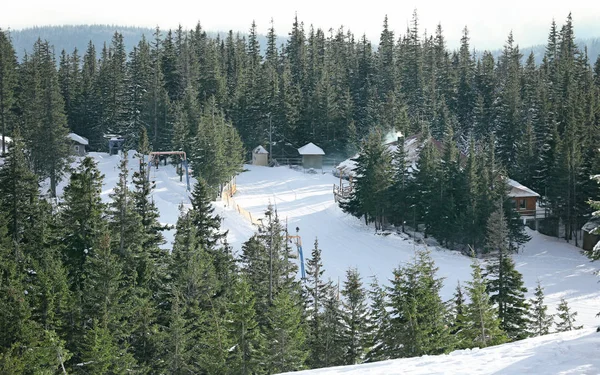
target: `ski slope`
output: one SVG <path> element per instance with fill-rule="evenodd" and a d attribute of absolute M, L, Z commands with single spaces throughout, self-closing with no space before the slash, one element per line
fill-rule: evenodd
<path fill-rule="evenodd" d="M 313 370 L 288 373 L 298 375 L 386 375 L 465 374 L 473 375 L 486 374 L 505 375 L 522 374 L 567 374 L 571 375 L 580 374 L 600 374 L 600 334 L 591 329 L 548 335 L 483 349 L 459 350 L 446 355 L 420 357 L 383 361 L 374 363 L 351 366 L 335 367 Z"/>
<path fill-rule="evenodd" d="M 297 226 L 302 239 L 305 258 L 309 257 L 315 238 L 319 240 L 326 276 L 335 282 L 344 282 L 346 270 L 351 267 L 357 267 L 366 285 L 375 274 L 383 284 L 392 277 L 393 269 L 411 260 L 417 245 L 411 239 L 395 234 L 385 236 L 376 234 L 373 228 L 365 226 L 364 222 L 342 212 L 333 199 L 332 186 L 340 180 L 329 174 L 307 174 L 285 167 L 272 168 L 246 165 L 247 170 L 237 177 L 237 192 L 234 197 L 235 203 L 252 213 L 252 217 L 262 217 L 267 206 L 272 203 L 282 220 L 293 234 Z M 600 325 L 600 319 L 595 316 L 600 310 L 600 286 L 594 272 L 600 267 L 600 263 L 592 263 L 580 253 L 579 249 L 561 240 L 530 231 L 532 240 L 526 244 L 522 252 L 514 256 L 518 270 L 523 273 L 525 282 L 531 296 L 538 278 L 545 289 L 547 303 L 552 313 L 563 296 L 574 310 L 578 312 L 577 323 L 591 328 Z M 185 182 L 181 182 L 172 165 L 152 169 L 150 177 L 157 184 L 152 196 L 160 212 L 160 222 L 175 225 L 179 212 L 179 206 L 190 207 Z M 458 281 L 464 283 L 470 279 L 470 259 L 456 252 L 433 246 L 429 246 L 439 270 L 439 276 L 446 278 L 441 296 L 446 299 L 451 298 Z M 256 228 L 233 208 L 220 201 L 214 202 L 215 212 L 223 218 L 223 228 L 228 230 L 228 240 L 235 252 L 240 252 L 242 244 L 253 234 Z M 101 153 L 89 153 L 97 162 L 100 170 L 105 176 L 102 197 L 106 203 L 110 200 L 109 196 L 118 180 L 120 156 Z M 130 172 L 137 170 L 139 162 L 130 151 Z M 172 229 L 165 236 L 168 242 L 164 248 L 170 248 L 174 233 Z M 59 185 L 59 194 L 66 183 Z"/>

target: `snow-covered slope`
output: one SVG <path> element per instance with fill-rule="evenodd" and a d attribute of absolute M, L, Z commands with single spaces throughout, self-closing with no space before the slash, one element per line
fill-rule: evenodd
<path fill-rule="evenodd" d="M 361 221 L 342 212 L 333 199 L 333 183 L 340 183 L 338 179 L 329 174 L 306 174 L 284 167 L 275 168 L 246 166 L 250 170 L 237 177 L 238 191 L 234 197 L 237 203 L 255 216 L 263 213 L 269 203 L 275 204 L 281 218 L 287 221 L 291 232 L 299 227 L 303 242 L 305 256 L 309 256 L 314 240 L 318 237 L 327 276 L 336 282 L 345 280 L 345 271 L 350 267 L 357 267 L 365 282 L 372 275 L 377 275 L 380 281 L 385 282 L 391 277 L 394 268 L 411 260 L 416 245 L 410 240 L 397 235 L 377 235 Z M 600 286 L 593 272 L 600 267 L 600 263 L 592 263 L 580 253 L 579 249 L 561 240 L 530 231 L 532 238 L 525 246 L 522 252 L 514 256 L 517 267 L 523 275 L 531 296 L 538 278 L 545 289 L 546 299 L 552 313 L 562 297 L 566 298 L 572 308 L 579 313 L 576 321 L 589 327 L 596 327 L 600 322 L 594 315 L 600 311 Z M 462 283 L 470 279 L 470 259 L 456 252 L 430 246 L 434 260 L 439 268 L 439 275 L 446 278 L 442 297 L 450 299 L 459 279 Z M 240 223 L 230 224 L 231 215 L 226 215 L 225 228 L 233 229 Z M 238 241 L 232 241 L 237 249 L 242 248 Z M 229 213 L 227 209 L 221 208 L 221 212 Z"/>
<path fill-rule="evenodd" d="M 600 333 L 588 329 L 544 336 L 483 349 L 462 350 L 453 352 L 447 355 L 431 356 L 384 361 L 370 364 L 329 368 L 307 371 L 294 372 L 287 374 L 308 375 L 332 375 L 336 374 L 351 375 L 440 374 L 467 374 L 471 375 L 486 374 L 505 374 L 509 375 L 522 374 L 600 374 Z"/>
<path fill-rule="evenodd" d="M 248 170 L 237 177 L 237 192 L 234 197 L 236 203 L 252 213 L 253 217 L 261 217 L 269 204 L 275 205 L 282 220 L 287 222 L 291 233 L 299 226 L 304 246 L 305 257 L 309 257 L 314 241 L 318 236 L 327 276 L 334 281 L 344 282 L 346 270 L 350 267 L 357 267 L 366 283 L 371 275 L 377 275 L 380 281 L 386 283 L 391 276 L 394 268 L 411 260 L 416 246 L 411 240 L 394 234 L 385 236 L 376 234 L 362 222 L 342 212 L 333 200 L 332 187 L 340 180 L 329 174 L 306 174 L 284 167 L 275 168 L 252 166 L 245 166 Z M 559 239 L 544 236 L 536 232 L 530 232 L 532 239 L 514 259 L 531 294 L 538 278 L 545 289 L 546 299 L 552 313 L 563 296 L 574 310 L 578 312 L 577 321 L 587 327 L 595 327 L 600 324 L 600 319 L 594 316 L 600 311 L 600 286 L 593 272 L 600 267 L 600 263 L 592 263 L 580 253 L 579 249 Z M 190 206 L 184 182 L 180 182 L 174 167 L 169 165 L 153 169 L 150 178 L 157 182 L 153 197 L 161 213 L 160 222 L 175 225 L 181 204 Z M 439 275 L 446 278 L 442 296 L 447 299 L 451 297 L 458 280 L 462 282 L 470 279 L 470 259 L 458 253 L 435 247 L 429 247 L 439 269 Z M 223 227 L 228 230 L 228 241 L 238 253 L 241 246 L 254 232 L 256 228 L 238 214 L 234 207 L 227 207 L 223 201 L 214 202 L 217 213 L 223 217 Z M 121 157 L 100 153 L 91 153 L 105 177 L 102 199 L 109 201 L 109 195 L 118 179 L 118 164 Z M 130 152 L 130 170 L 138 169 L 138 162 Z M 173 239 L 174 230 L 167 233 L 168 247 Z"/>

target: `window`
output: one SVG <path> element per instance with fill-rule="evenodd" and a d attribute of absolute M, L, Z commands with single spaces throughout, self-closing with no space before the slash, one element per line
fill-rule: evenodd
<path fill-rule="evenodd" d="M 520 209 L 525 209 L 527 208 L 526 199 L 521 199 L 520 202 Z"/>

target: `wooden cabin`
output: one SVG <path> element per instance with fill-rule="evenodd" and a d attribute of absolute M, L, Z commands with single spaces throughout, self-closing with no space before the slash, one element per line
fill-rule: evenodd
<path fill-rule="evenodd" d="M 536 216 L 536 211 L 537 201 L 541 195 L 528 188 L 516 181 L 511 179 L 507 179 L 507 184 L 509 189 L 508 196 L 512 200 L 514 209 L 522 216 Z"/>
<path fill-rule="evenodd" d="M 86 147 L 89 145 L 88 139 L 79 135 L 75 133 L 69 133 L 68 136 L 72 153 L 76 156 L 85 156 L 87 153 Z"/>

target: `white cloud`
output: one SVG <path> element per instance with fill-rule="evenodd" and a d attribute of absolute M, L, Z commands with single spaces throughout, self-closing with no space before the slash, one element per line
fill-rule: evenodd
<path fill-rule="evenodd" d="M 553 17 L 560 24 L 565 20 L 569 12 L 573 13 L 575 27 L 591 29 L 600 23 L 600 7 L 587 0 L 573 0 L 569 2 L 554 0 L 507 0 L 492 3 L 479 0 L 433 1 L 400 1 L 378 0 L 361 1 L 327 0 L 305 0 L 301 2 L 292 2 L 268 0 L 255 2 L 239 0 L 230 0 L 225 2 L 205 1 L 107 0 L 92 2 L 69 0 L 31 0 L 6 2 L 0 13 L 0 27 L 22 28 L 38 25 L 101 23 L 152 27 L 159 25 L 163 28 L 175 27 L 180 23 L 187 28 L 192 28 L 199 20 L 205 29 L 247 31 L 253 19 L 257 22 L 259 32 L 265 33 L 273 16 L 278 34 L 283 35 L 289 33 L 295 12 L 307 28 L 311 23 L 326 30 L 330 28 L 336 29 L 341 25 L 351 29 L 357 37 L 365 33 L 372 41 L 377 42 L 381 31 L 384 15 L 388 14 L 391 28 L 395 30 L 397 35 L 404 33 L 415 8 L 418 12 L 422 31 L 433 32 L 437 23 L 441 22 L 449 47 L 457 47 L 463 27 L 467 25 L 471 33 L 471 45 L 479 49 L 501 47 L 509 32 L 513 30 L 516 42 L 523 46 L 545 42 L 549 27 Z"/>

